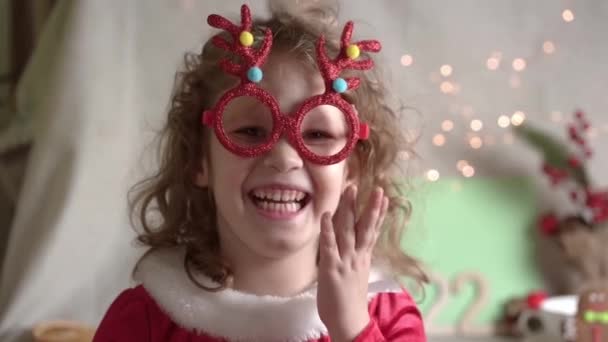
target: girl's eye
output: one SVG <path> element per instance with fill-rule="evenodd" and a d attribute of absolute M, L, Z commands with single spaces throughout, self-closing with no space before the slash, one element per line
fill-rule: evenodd
<path fill-rule="evenodd" d="M 254 146 L 258 145 L 262 143 L 267 139 L 269 135 L 267 130 L 263 127 L 249 126 L 245 126 L 231 131 L 231 140 L 235 143 L 239 145 L 246 146 Z"/>
<path fill-rule="evenodd" d="M 235 133 L 243 136 L 252 137 L 261 137 L 265 136 L 265 131 L 263 128 L 250 126 L 252 127 L 244 127 L 239 129 L 235 131 Z"/>
<path fill-rule="evenodd" d="M 316 140 L 325 139 L 332 139 L 333 135 L 327 132 L 322 131 L 318 130 L 310 130 L 312 131 L 308 131 L 304 132 L 303 137 L 306 139 L 312 139 Z"/>

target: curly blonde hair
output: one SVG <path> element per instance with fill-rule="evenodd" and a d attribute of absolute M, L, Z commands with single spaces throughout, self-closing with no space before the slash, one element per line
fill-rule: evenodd
<path fill-rule="evenodd" d="M 221 257 L 219 240 L 216 224 L 216 210 L 210 189 L 198 187 L 194 182 L 195 176 L 202 168 L 201 160 L 206 159 L 210 132 L 199 121 L 204 108 L 210 108 L 222 93 L 238 81 L 225 73 L 217 66 L 222 57 L 236 58 L 212 45 L 209 39 L 203 47 L 201 53 L 188 53 L 185 57 L 184 69 L 177 73 L 166 124 L 159 133 L 159 169 L 154 175 L 139 182 L 132 188 L 131 211 L 143 228 L 136 239 L 151 251 L 162 248 L 184 246 L 186 251 L 184 266 L 191 280 L 200 287 L 210 290 L 224 289 L 231 280 L 231 267 Z M 409 277 L 419 281 L 426 281 L 426 277 L 417 260 L 405 253 L 401 247 L 402 237 L 411 212 L 411 205 L 403 194 L 402 184 L 390 175 L 391 170 L 398 167 L 398 155 L 400 151 L 409 150 L 410 146 L 398 124 L 400 111 L 392 108 L 388 102 L 387 89 L 383 83 L 380 69 L 376 66 L 373 70 L 344 72 L 345 76 L 355 75 L 362 80 L 359 87 L 344 94 L 345 98 L 357 108 L 361 119 L 370 125 L 370 139 L 358 143 L 348 162 L 359 169 L 358 185 L 360 198 L 367 198 L 375 186 L 380 186 L 389 197 L 389 207 L 383 229 L 374 251 L 374 259 L 386 266 L 396 275 Z M 315 46 L 320 34 L 326 35 L 328 55 L 333 56 L 339 52 L 339 32 L 335 21 L 337 8 L 315 2 L 307 8 L 299 8 L 296 15 L 284 7 L 271 4 L 271 18 L 266 20 L 254 19 L 252 32 L 257 44 L 262 40 L 264 29 L 271 28 L 273 35 L 273 53 L 286 53 L 313 68 L 317 68 Z M 200 272 L 220 285 L 216 288 L 207 288 L 195 279 L 193 271 Z M 372 58 L 368 53 L 362 53 L 362 58 Z"/>

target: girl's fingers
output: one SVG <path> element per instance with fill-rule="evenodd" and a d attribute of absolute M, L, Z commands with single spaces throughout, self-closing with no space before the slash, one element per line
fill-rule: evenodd
<path fill-rule="evenodd" d="M 378 187 L 372 191 L 366 207 L 356 226 L 357 236 L 356 246 L 357 250 L 368 249 L 373 242 L 377 227 L 378 218 L 379 218 L 383 203 L 383 188 Z"/>
<path fill-rule="evenodd" d="M 353 252 L 355 247 L 356 237 L 354 228 L 356 219 L 355 216 L 354 205 L 357 189 L 353 186 L 349 186 L 344 192 L 341 198 L 341 200 L 333 219 L 333 224 L 339 251 L 341 257 Z"/>
<path fill-rule="evenodd" d="M 340 261 L 340 257 L 333 224 L 331 217 L 330 212 L 323 214 L 321 221 L 321 230 L 319 244 L 319 267 L 324 268 L 330 267 Z"/>

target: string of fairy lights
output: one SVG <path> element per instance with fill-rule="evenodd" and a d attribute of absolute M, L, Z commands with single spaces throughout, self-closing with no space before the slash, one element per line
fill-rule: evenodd
<path fill-rule="evenodd" d="M 522 125 L 526 120 L 526 113 L 521 110 L 515 110 L 511 113 L 499 115 L 494 122 L 485 122 L 478 118 L 474 118 L 474 108 L 470 105 L 460 106 L 454 103 L 450 105 L 450 112 L 459 113 L 467 122 L 466 127 L 465 142 L 472 150 L 478 150 L 485 146 L 493 146 L 500 142 L 506 145 L 512 145 L 515 139 L 508 127 Z M 510 88 L 515 89 L 522 87 L 520 74 L 537 61 L 539 55 L 550 56 L 556 53 L 558 48 L 556 42 L 552 40 L 544 40 L 534 55 L 525 57 L 517 57 L 510 59 L 505 58 L 502 51 L 491 51 L 485 61 L 485 68 L 490 71 L 497 71 L 501 70 L 509 72 L 508 83 Z M 447 64 L 443 64 L 436 70 L 430 73 L 429 78 L 432 83 L 437 85 L 439 92 L 446 95 L 459 95 L 462 86 L 451 78 L 454 72 L 454 66 Z M 456 127 L 454 120 L 446 119 L 440 123 L 440 132 L 432 135 L 431 142 L 437 148 L 447 145 L 448 136 Z M 455 166 L 459 173 L 465 178 L 475 177 L 476 171 L 475 166 L 467 160 L 458 160 Z M 494 125 L 504 130 L 501 140 L 490 134 L 482 134 L 484 128 L 488 128 Z M 575 15 L 572 9 L 566 8 L 561 13 L 561 20 L 566 24 L 572 23 L 575 19 Z M 413 67 L 415 63 L 414 55 L 405 53 L 401 56 L 400 62 L 403 67 Z M 431 167 L 425 173 L 426 180 L 433 182 L 440 180 L 440 171 Z M 550 115 L 550 120 L 555 123 L 560 123 L 565 119 L 565 115 L 559 111 L 552 111 Z M 598 128 L 589 129 L 588 137 L 592 139 L 598 136 L 598 129 L 608 133 L 608 123 Z M 409 153 L 403 152 L 400 157 L 405 160 L 410 158 Z"/>

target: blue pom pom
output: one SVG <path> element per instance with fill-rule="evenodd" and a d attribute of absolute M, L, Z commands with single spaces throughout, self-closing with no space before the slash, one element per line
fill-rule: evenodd
<path fill-rule="evenodd" d="M 248 78 L 251 82 L 258 83 L 262 80 L 263 77 L 263 74 L 262 70 L 258 67 L 252 67 L 248 70 L 247 75 Z"/>
<path fill-rule="evenodd" d="M 338 78 L 333 81 L 333 89 L 338 93 L 344 93 L 348 88 L 347 82 L 342 78 Z"/>

